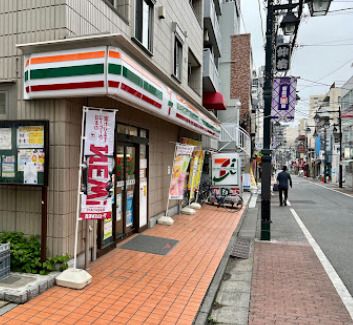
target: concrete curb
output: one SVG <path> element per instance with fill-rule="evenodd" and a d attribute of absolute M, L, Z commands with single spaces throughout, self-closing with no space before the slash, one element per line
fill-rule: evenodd
<path fill-rule="evenodd" d="M 248 200 L 241 216 L 240 221 L 237 226 L 233 233 L 226 250 L 223 256 L 215 274 L 211 283 L 203 300 L 200 308 L 194 320 L 193 324 L 198 325 L 203 325 L 207 324 L 209 315 L 212 309 L 213 304 L 222 281 L 228 262 L 231 250 L 234 245 L 240 229 L 247 214 L 249 206 L 250 201 L 253 194 L 251 193 L 249 200 Z"/>
<path fill-rule="evenodd" d="M 0 285 L 0 299 L 11 303 L 18 304 L 22 304 L 35 297 L 39 295 L 53 286 L 55 281 L 55 277 L 60 273 L 58 272 L 53 272 L 47 275 L 30 274 L 24 273 L 10 273 L 9 277 L 10 276 L 14 276 L 20 278 L 27 278 L 31 281 L 16 288 L 2 287 Z"/>

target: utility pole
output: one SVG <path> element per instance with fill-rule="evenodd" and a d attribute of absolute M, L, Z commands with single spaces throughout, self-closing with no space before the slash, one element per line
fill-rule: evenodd
<path fill-rule="evenodd" d="M 326 127 L 324 127 L 324 183 L 327 183 L 326 174 L 327 176 L 327 140 L 326 136 L 327 134 Z"/>
<path fill-rule="evenodd" d="M 339 117 L 338 121 L 339 125 L 339 144 L 340 148 L 339 157 L 339 188 L 342 188 L 343 186 L 343 171 L 342 162 L 343 158 L 342 137 L 342 123 L 341 110 L 341 106 L 339 106 L 338 109 Z"/>
<path fill-rule="evenodd" d="M 261 194 L 262 198 L 261 203 L 261 240 L 271 240 L 271 234 L 270 230 L 271 220 L 271 181 L 272 169 L 271 162 L 272 158 L 271 145 L 271 119 L 272 97 L 273 75 L 273 59 L 275 20 L 275 12 L 286 13 L 282 20 L 280 26 L 286 36 L 294 35 L 291 42 L 291 49 L 295 46 L 298 28 L 302 14 L 304 2 L 308 4 L 311 16 L 318 15 L 326 15 L 332 0 L 328 0 L 324 2 L 324 10 L 322 10 L 322 5 L 321 0 L 300 0 L 294 3 L 290 0 L 285 5 L 279 2 L 274 5 L 274 0 L 267 0 L 266 40 L 265 53 L 265 68 L 263 94 L 264 98 L 263 138 L 262 163 Z M 291 11 L 298 7 L 297 16 Z M 280 70 L 280 65 L 275 67 Z M 286 71 L 283 69 L 280 71 Z"/>
<path fill-rule="evenodd" d="M 316 123 L 319 123 L 320 119 L 318 113 L 338 113 L 338 117 L 339 137 L 339 184 L 339 188 L 343 188 L 343 170 L 342 163 L 343 159 L 342 136 L 342 121 L 341 110 L 341 106 L 338 106 L 338 111 L 329 111 L 331 110 L 320 112 L 317 111 L 314 118 L 316 121 Z M 325 173 L 324 181 L 326 184 L 326 177 L 327 169 L 326 165 L 327 163 L 326 142 L 327 141 L 326 136 L 326 129 L 324 126 L 324 131 L 325 137 L 324 135 L 325 151 L 325 158 L 324 175 Z M 338 124 L 334 124 L 335 127 Z"/>
<path fill-rule="evenodd" d="M 271 240 L 271 235 L 270 229 L 271 221 L 271 147 L 270 149 L 271 141 L 271 136 L 270 132 L 271 128 L 271 114 L 272 96 L 273 66 L 273 39 L 274 15 L 273 0 L 268 0 L 267 13 L 266 34 L 265 61 L 264 90 L 263 88 L 264 96 L 264 108 L 263 131 L 262 169 L 261 190 L 262 201 L 261 202 L 261 240 Z"/>

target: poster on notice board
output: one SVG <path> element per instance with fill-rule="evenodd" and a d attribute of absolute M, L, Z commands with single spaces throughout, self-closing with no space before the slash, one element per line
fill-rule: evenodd
<path fill-rule="evenodd" d="M 17 128 L 17 147 L 20 148 L 43 148 L 44 146 L 44 126 L 22 126 Z"/>
<path fill-rule="evenodd" d="M 48 186 L 49 143 L 49 121 L 43 120 L 2 120 L 0 123 L 0 185 L 19 185 L 42 186 Z"/>
<path fill-rule="evenodd" d="M 0 128 L 0 150 L 11 150 L 12 148 L 12 129 L 10 128 Z"/>

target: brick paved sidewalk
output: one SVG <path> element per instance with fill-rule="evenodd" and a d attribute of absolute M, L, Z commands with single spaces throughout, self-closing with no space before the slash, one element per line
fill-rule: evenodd
<path fill-rule="evenodd" d="M 180 240 L 170 253 L 165 256 L 156 255 L 122 249 L 118 248 L 99 259 L 91 265 L 90 272 L 93 277 L 93 283 L 83 290 L 77 291 L 59 287 L 55 287 L 27 303 L 16 308 L 0 318 L 0 324 L 97 324 L 192 324 L 232 235 L 238 224 L 243 211 L 236 213 L 230 213 L 220 209 L 206 206 L 194 216 L 177 215 L 175 224 L 171 227 L 159 225 L 143 233 L 147 235 L 152 235 Z"/>
<path fill-rule="evenodd" d="M 301 325 L 342 325 L 353 324 L 351 319 L 336 291 L 311 247 L 305 242 L 298 243 L 282 242 L 273 243 L 263 242 L 256 242 L 255 247 L 253 276 L 251 294 L 251 302 L 249 320 L 249 325 L 290 325 L 294 324 Z"/>

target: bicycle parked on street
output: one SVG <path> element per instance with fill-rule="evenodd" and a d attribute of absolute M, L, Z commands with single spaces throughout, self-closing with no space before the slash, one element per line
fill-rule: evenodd
<path fill-rule="evenodd" d="M 230 212 L 236 212 L 240 210 L 243 206 L 243 200 L 239 193 L 233 193 L 227 188 L 217 187 L 213 186 L 209 183 L 205 183 L 200 186 L 198 196 L 198 200 L 200 204 L 206 203 L 207 204 L 214 205 L 218 207 L 224 208 Z"/>

